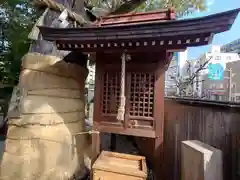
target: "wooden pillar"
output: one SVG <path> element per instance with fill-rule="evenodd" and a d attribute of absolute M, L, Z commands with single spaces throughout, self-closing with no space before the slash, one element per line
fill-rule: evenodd
<path fill-rule="evenodd" d="M 97 159 L 99 154 L 100 154 L 100 133 L 93 133 L 92 136 L 92 152 L 91 163 L 91 167 L 92 167 L 94 163 Z M 93 180 L 93 175 L 91 170 L 90 175 L 90 179 Z M 96 131 L 96 130 L 93 125 L 93 130 Z"/>
<path fill-rule="evenodd" d="M 164 178 L 162 177 L 163 155 L 163 146 L 164 126 L 164 99 L 165 79 L 165 71 L 170 61 L 171 57 L 171 53 L 166 53 L 168 52 L 164 51 L 163 52 L 159 54 L 159 61 L 157 65 L 157 69 L 155 75 L 156 79 L 155 84 L 154 90 L 155 88 L 155 95 L 154 110 L 155 124 L 156 138 L 154 139 L 153 148 L 153 164 L 154 176 L 154 180 L 158 180 Z"/>
<path fill-rule="evenodd" d="M 154 178 L 154 180 L 158 180 L 163 179 L 162 174 L 163 174 L 162 172 L 163 160 L 162 162 L 163 156 L 163 142 L 161 138 L 155 138 L 154 140 L 154 144 L 153 161 L 153 168 L 154 174 L 153 172 Z"/>
<path fill-rule="evenodd" d="M 100 153 L 100 133 L 93 133 L 92 136 L 92 164 L 94 163 Z"/>
<path fill-rule="evenodd" d="M 100 131 L 99 128 L 99 122 L 100 106 L 99 102 L 101 102 L 101 98 L 98 94 L 100 93 L 101 89 L 101 75 L 100 73 L 101 67 L 99 66 L 100 64 L 98 60 L 96 60 L 96 66 L 95 83 L 94 100 L 93 118 L 93 128 L 92 126 L 93 131 Z M 100 143 L 101 145 L 100 138 L 100 132 L 98 134 L 94 133 L 92 135 L 92 164 L 94 163 L 100 153 Z M 101 59 L 101 57 L 98 58 Z M 96 58 L 98 59 L 97 56 Z"/>

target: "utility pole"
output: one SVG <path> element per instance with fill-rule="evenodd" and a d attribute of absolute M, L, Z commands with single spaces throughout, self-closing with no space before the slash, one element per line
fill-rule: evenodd
<path fill-rule="evenodd" d="M 229 89 L 228 93 L 229 91 L 228 98 L 229 96 L 228 100 L 231 101 L 232 99 L 232 69 L 231 68 L 227 71 L 229 71 Z"/>

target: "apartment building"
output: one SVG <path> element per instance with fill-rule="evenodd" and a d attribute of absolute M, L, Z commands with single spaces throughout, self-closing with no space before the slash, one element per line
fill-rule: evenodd
<path fill-rule="evenodd" d="M 175 53 L 173 56 L 173 57 L 169 65 L 168 69 L 165 73 L 165 95 L 168 96 L 175 95 L 177 91 L 176 81 L 175 80 L 173 77 L 177 77 L 178 75 L 178 68 L 179 70 L 178 63 L 178 53 Z"/>
<path fill-rule="evenodd" d="M 231 88 L 231 92 L 230 97 L 231 95 L 231 100 L 236 102 L 240 102 L 240 70 L 239 72 L 240 68 L 240 60 L 238 61 L 230 62 L 226 64 L 226 68 L 230 70 L 231 70 L 231 82 L 230 80 Z"/>
<path fill-rule="evenodd" d="M 204 74 L 202 77 L 203 80 L 202 85 L 202 97 L 205 98 L 212 100 L 228 101 L 229 100 L 230 86 L 230 76 L 231 72 L 229 70 L 225 70 L 222 79 L 218 80 L 209 79 L 208 74 Z"/>
<path fill-rule="evenodd" d="M 231 73 L 228 68 L 226 64 L 240 60 L 238 53 L 221 53 L 221 46 L 212 46 L 209 51 L 203 54 L 197 59 L 189 61 L 185 63 L 181 70 L 181 76 L 184 78 L 188 78 L 193 74 L 197 75 L 196 76 L 191 86 L 192 94 L 199 97 L 215 100 L 228 100 L 229 92 L 230 91 L 228 87 L 229 83 L 229 73 Z M 196 73 L 201 66 L 205 65 L 202 70 Z"/>
<path fill-rule="evenodd" d="M 240 56 L 240 38 L 238 39 L 233 41 L 225 45 L 221 46 L 221 52 L 226 53 L 238 53 Z"/>
<path fill-rule="evenodd" d="M 169 96 L 178 94 L 179 92 L 178 88 L 176 84 L 176 77 L 177 79 L 180 75 L 181 77 L 181 71 L 184 65 L 184 64 L 187 60 L 187 50 L 186 50 L 182 52 L 177 52 L 175 53 L 171 62 L 169 66 L 167 71 L 165 73 L 165 95 L 169 95 Z M 175 78 L 172 78 L 173 77 Z"/>
<path fill-rule="evenodd" d="M 213 100 L 219 100 L 224 101 L 233 100 L 235 99 L 230 97 L 234 97 L 235 90 L 235 86 L 232 82 L 232 75 L 235 74 L 237 69 L 240 69 L 240 65 L 239 68 L 234 67 L 234 70 L 230 67 L 235 65 L 233 64 L 237 64 L 240 62 L 240 58 L 238 54 L 236 53 L 225 53 L 221 52 L 221 50 L 220 46 L 212 46 L 212 47 L 209 52 L 206 53 L 202 56 L 201 56 L 199 60 L 201 64 L 209 60 L 208 64 L 206 65 L 206 69 L 201 72 L 201 78 L 202 82 L 201 84 L 202 94 L 200 94 L 204 97 L 205 96 Z M 210 69 L 212 65 L 217 65 L 222 68 L 220 68 Z M 232 89 L 230 89 L 230 86 L 232 86 Z"/>

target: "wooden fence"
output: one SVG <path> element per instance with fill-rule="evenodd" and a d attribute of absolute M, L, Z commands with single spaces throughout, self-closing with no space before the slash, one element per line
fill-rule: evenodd
<path fill-rule="evenodd" d="M 165 105 L 164 134 L 163 152 L 162 154 L 163 159 L 156 160 L 161 168 L 162 179 L 169 180 L 181 180 L 181 141 L 186 140 L 199 140 L 223 151 L 223 172 L 224 180 L 240 180 L 240 104 L 235 104 L 227 102 L 218 102 L 189 99 L 169 98 L 165 98 Z M 141 139 L 137 139 L 137 142 L 142 152 L 150 161 L 154 161 L 152 154 L 153 141 L 148 139 L 147 143 Z"/>

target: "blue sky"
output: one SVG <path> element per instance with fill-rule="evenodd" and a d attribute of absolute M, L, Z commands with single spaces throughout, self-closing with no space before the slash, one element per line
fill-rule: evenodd
<path fill-rule="evenodd" d="M 203 12 L 196 12 L 186 18 L 198 17 L 221 12 L 233 9 L 240 8 L 240 0 L 207 0 L 208 10 Z M 215 45 L 220 45 L 228 43 L 236 39 L 240 38 L 240 14 L 239 14 L 232 27 L 231 30 L 215 35 L 212 44 Z M 210 46 L 202 46 L 200 47 L 196 47 L 188 48 L 188 58 L 189 60 L 198 58 L 199 56 L 208 50 Z"/>

